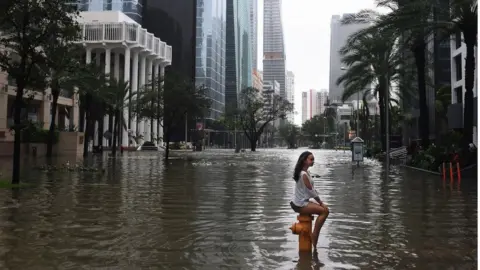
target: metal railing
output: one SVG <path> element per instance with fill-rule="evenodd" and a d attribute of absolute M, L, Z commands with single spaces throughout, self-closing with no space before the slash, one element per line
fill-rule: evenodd
<path fill-rule="evenodd" d="M 172 47 L 167 45 L 158 38 L 155 37 L 154 34 L 150 33 L 139 25 L 132 23 L 121 22 L 115 23 L 84 23 L 82 26 L 82 38 L 79 42 L 88 43 L 94 43 L 105 42 L 120 43 L 125 42 L 134 44 L 135 43 L 147 50 L 163 58 L 167 61 L 171 62 L 172 54 Z"/>

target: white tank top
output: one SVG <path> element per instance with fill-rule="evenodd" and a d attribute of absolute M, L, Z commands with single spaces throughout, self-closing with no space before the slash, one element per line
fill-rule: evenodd
<path fill-rule="evenodd" d="M 313 198 L 318 196 L 318 195 L 314 188 L 314 182 L 311 177 L 310 174 L 302 170 L 300 174 L 299 178 L 295 185 L 294 190 L 293 198 L 292 200 L 293 204 L 294 204 L 299 207 L 303 207 L 307 205 L 310 198 Z M 312 190 L 308 189 L 305 184 L 303 180 L 303 175 L 307 175 L 307 177 L 312 187 Z"/>

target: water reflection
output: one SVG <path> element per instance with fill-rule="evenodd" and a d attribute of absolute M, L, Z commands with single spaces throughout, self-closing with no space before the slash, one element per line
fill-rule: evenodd
<path fill-rule="evenodd" d="M 441 178 L 392 168 L 388 181 L 381 165 L 374 161 L 366 161 L 361 167 L 352 166 L 349 153 L 330 151 L 315 151 L 316 163 L 311 172 L 320 176 L 314 179 L 322 198 L 330 207 L 331 213 L 321 232 L 318 256 L 298 254 L 298 236 L 292 234 L 288 228 L 297 218 L 288 205 L 293 189 L 292 170 L 301 151 L 275 150 L 237 154 L 219 150 L 207 152 L 187 153 L 190 157 L 171 160 L 166 168 L 159 153 L 127 153 L 116 160 L 106 156 L 89 161 L 91 166 L 106 167 L 106 172 L 61 172 L 49 173 L 25 170 L 25 179 L 39 184 L 34 188 L 14 191 L 2 189 L 0 195 L 0 269 L 75 269 L 88 268 L 141 269 L 145 268 L 188 269 L 333 269 L 351 269 L 418 268 L 423 269 L 456 267 L 469 269 L 476 266 L 477 232 L 477 186 L 465 180 L 460 187 L 442 183 Z M 43 161 L 25 161 L 26 165 L 40 165 Z M 56 162 L 65 163 L 65 159 Z"/>

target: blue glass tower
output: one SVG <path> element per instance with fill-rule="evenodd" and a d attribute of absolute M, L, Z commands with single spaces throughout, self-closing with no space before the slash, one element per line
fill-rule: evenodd
<path fill-rule="evenodd" d="M 80 0 L 76 1 L 71 2 L 77 2 L 79 7 L 79 11 L 121 11 L 137 22 L 141 24 L 142 22 L 142 18 L 143 0 Z"/>
<path fill-rule="evenodd" d="M 225 0 L 197 0 L 196 35 L 196 54 L 195 64 L 196 68 L 195 75 L 195 80 L 197 85 L 205 85 L 208 90 L 208 95 L 212 102 L 210 112 L 205 119 L 212 120 L 219 119 L 225 110 L 225 68 L 226 64 L 225 57 L 226 35 L 226 4 Z"/>

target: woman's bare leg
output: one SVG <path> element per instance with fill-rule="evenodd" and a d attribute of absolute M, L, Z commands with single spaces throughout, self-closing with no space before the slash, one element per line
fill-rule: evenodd
<path fill-rule="evenodd" d="M 318 215 L 313 232 L 311 235 L 313 247 L 314 247 L 314 251 L 316 252 L 319 235 L 321 229 L 325 221 L 328 216 L 329 212 L 328 208 L 321 206 L 320 205 L 315 203 L 309 202 L 308 204 L 300 209 L 299 213 L 304 214 L 308 214 L 312 215 L 314 214 Z"/>
<path fill-rule="evenodd" d="M 312 235 L 312 242 L 314 249 L 314 253 L 315 251 L 316 253 L 318 240 L 321 229 L 323 226 L 328 216 L 329 212 L 327 208 L 323 208 L 324 210 L 316 219 L 314 229 Z"/>

